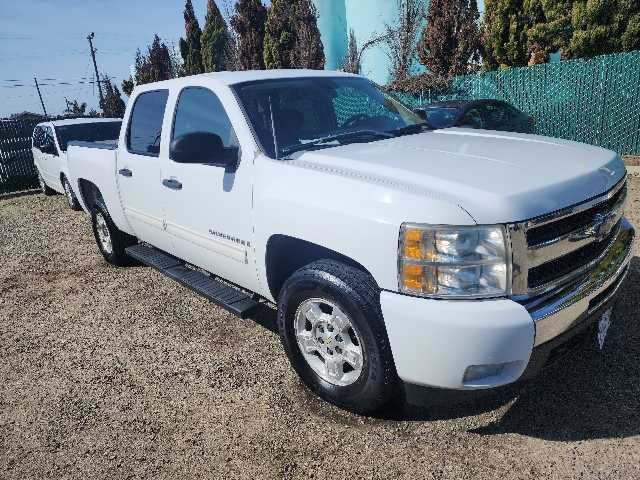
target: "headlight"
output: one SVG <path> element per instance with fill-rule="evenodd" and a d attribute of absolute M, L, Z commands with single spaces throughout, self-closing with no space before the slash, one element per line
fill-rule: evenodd
<path fill-rule="evenodd" d="M 416 224 L 403 224 L 400 231 L 399 250 L 399 287 L 402 292 L 426 296 L 458 298 L 477 297 L 491 297 L 507 295 L 510 264 L 507 253 L 506 236 L 502 226 L 435 226 Z"/>

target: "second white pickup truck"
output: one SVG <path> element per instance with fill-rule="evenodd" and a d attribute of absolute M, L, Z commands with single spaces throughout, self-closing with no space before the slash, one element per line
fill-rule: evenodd
<path fill-rule="evenodd" d="M 356 412 L 373 412 L 399 395 L 418 405 L 440 390 L 487 390 L 527 378 L 588 340 L 602 348 L 612 316 L 613 299 L 628 269 L 635 232 L 622 214 L 626 196 L 626 170 L 619 156 L 611 151 L 567 141 L 522 134 L 453 128 L 433 131 L 423 120 L 362 77 L 332 72 L 293 70 L 204 74 L 136 87 L 129 101 L 117 147 L 83 144 L 68 147 L 69 174 L 83 209 L 90 213 L 97 244 L 107 262 L 120 266 L 133 257 L 239 315 L 248 317 L 262 301 L 277 304 L 280 338 L 293 367 L 308 386 L 326 400 Z"/>

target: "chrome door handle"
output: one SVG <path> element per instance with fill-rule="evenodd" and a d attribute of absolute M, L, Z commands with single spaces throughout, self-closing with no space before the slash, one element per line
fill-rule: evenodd
<path fill-rule="evenodd" d="M 126 168 L 122 168 L 124 169 L 120 169 L 118 173 L 123 176 L 128 177 L 132 177 L 132 171 Z"/>
<path fill-rule="evenodd" d="M 175 179 L 162 179 L 162 184 L 166 187 L 174 190 L 178 190 L 182 189 L 182 183 Z"/>

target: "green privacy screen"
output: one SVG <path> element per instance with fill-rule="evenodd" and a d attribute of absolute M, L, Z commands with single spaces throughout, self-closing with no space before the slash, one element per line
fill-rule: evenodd
<path fill-rule="evenodd" d="M 393 94 L 412 107 L 440 100 L 489 98 L 504 100 L 533 116 L 536 120 L 535 133 L 542 135 L 573 140 L 603 147 L 625 154 L 640 154 L 640 50 L 627 53 L 601 56 L 586 60 L 572 60 L 465 76 L 455 77 L 450 89 L 425 91 L 420 95 L 414 96 L 397 92 Z"/>

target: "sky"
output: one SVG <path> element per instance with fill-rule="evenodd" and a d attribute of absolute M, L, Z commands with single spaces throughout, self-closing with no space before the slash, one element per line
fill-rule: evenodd
<path fill-rule="evenodd" d="M 24 111 L 43 113 L 33 77 L 37 77 L 47 113 L 51 115 L 61 114 L 66 106 L 65 97 L 70 101 L 86 102 L 89 109 L 98 109 L 98 93 L 92 82 L 94 73 L 87 37 L 90 32 L 95 32 L 94 44 L 100 76 L 107 75 L 120 87 L 121 81 L 129 76 L 137 48 L 146 49 L 156 32 L 168 46 L 174 45 L 177 51 L 179 38 L 184 35 L 183 0 L 0 0 L 0 118 Z M 191 0 L 202 28 L 206 11 L 206 0 Z M 225 16 L 235 0 L 215 0 Z M 478 4 L 482 11 L 483 2 Z"/>
<path fill-rule="evenodd" d="M 94 44 L 99 73 L 113 78 L 119 87 L 122 80 L 128 76 L 130 66 L 134 63 L 136 49 L 148 46 L 156 32 L 169 46 L 172 42 L 178 49 L 178 40 L 184 33 L 183 0 L 0 0 L 0 117 L 23 111 L 43 113 L 34 82 L 34 76 L 38 78 L 47 113 L 60 114 L 66 108 L 65 98 L 87 103 L 89 108 L 98 109 L 98 93 L 92 84 L 78 82 L 92 81 L 93 68 L 86 36 L 91 32 L 95 32 Z M 193 0 L 194 9 L 202 27 L 206 10 L 206 0 Z M 224 13 L 223 0 L 216 0 Z M 72 85 L 59 85 L 65 81 Z M 26 85 L 17 88 L 10 85 Z"/>

